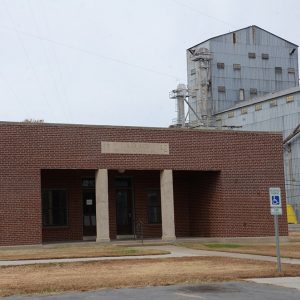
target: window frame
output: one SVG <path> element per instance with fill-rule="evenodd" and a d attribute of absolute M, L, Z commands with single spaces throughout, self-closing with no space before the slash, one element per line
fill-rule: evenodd
<path fill-rule="evenodd" d="M 269 54 L 267 53 L 262 53 L 261 56 L 262 60 L 269 60 Z"/>
<path fill-rule="evenodd" d="M 96 178 L 94 177 L 83 177 L 81 180 L 81 188 L 86 189 L 94 189 L 96 185 Z M 91 184 L 85 185 L 84 182 L 93 183 Z"/>
<path fill-rule="evenodd" d="M 239 90 L 239 101 L 245 101 L 245 90 L 241 88 Z"/>
<path fill-rule="evenodd" d="M 236 44 L 237 42 L 236 32 L 233 32 L 232 36 L 233 40 L 233 44 Z"/>
<path fill-rule="evenodd" d="M 241 115 L 245 115 L 248 114 L 248 107 L 242 107 L 241 110 Z"/>
<path fill-rule="evenodd" d="M 162 224 L 162 220 L 161 203 L 161 198 L 160 189 L 156 188 L 152 188 L 154 189 L 147 189 L 146 193 L 147 195 L 147 224 L 152 225 L 158 225 Z M 152 207 L 158 207 L 159 209 L 159 217 L 158 222 L 151 222 L 150 213 L 150 208 L 154 208 Z M 154 193 L 152 192 L 156 192 L 158 196 L 158 201 L 159 205 L 150 205 L 149 193 Z"/>
<path fill-rule="evenodd" d="M 278 106 L 277 99 L 273 99 L 271 100 L 270 101 L 270 108 L 275 107 L 277 107 Z"/>
<path fill-rule="evenodd" d="M 286 103 L 290 103 L 294 102 L 294 95 L 290 95 L 286 96 Z"/>
<path fill-rule="evenodd" d="M 228 111 L 227 118 L 233 118 L 235 115 L 234 111 L 230 111 L 229 113 Z"/>
<path fill-rule="evenodd" d="M 218 93 L 226 93 L 226 87 L 224 86 L 218 86 Z"/>
<path fill-rule="evenodd" d="M 257 88 L 250 88 L 250 92 L 249 90 L 250 96 L 257 96 L 258 95 L 258 91 Z"/>
<path fill-rule="evenodd" d="M 225 68 L 225 63 L 221 62 L 217 62 L 217 69 L 222 70 L 226 69 Z"/>
<path fill-rule="evenodd" d="M 53 228 L 57 229 L 58 228 L 68 228 L 69 226 L 69 207 L 68 192 L 66 188 L 46 188 L 42 189 L 42 210 L 42 227 L 45 228 L 49 229 Z M 65 193 L 66 210 L 65 215 L 66 213 L 66 221 L 64 225 L 53 225 L 45 224 L 44 221 L 44 217 L 43 198 L 43 193 L 45 192 L 49 192 L 49 191 L 53 192 L 54 191 L 64 191 Z"/>
<path fill-rule="evenodd" d="M 233 70 L 236 71 L 240 71 L 241 69 L 241 64 L 234 63 L 233 66 Z"/>
<path fill-rule="evenodd" d="M 262 109 L 262 103 L 259 103 L 255 104 L 255 111 L 261 111 Z"/>

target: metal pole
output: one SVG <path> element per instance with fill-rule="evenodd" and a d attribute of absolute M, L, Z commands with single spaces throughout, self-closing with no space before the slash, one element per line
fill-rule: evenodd
<path fill-rule="evenodd" d="M 185 103 L 187 104 L 190 109 L 195 115 L 200 122 L 201 122 L 201 119 L 194 109 L 192 107 L 188 101 L 184 98 Z"/>
<path fill-rule="evenodd" d="M 279 231 L 278 219 L 278 215 L 274 215 L 275 234 L 276 244 L 276 248 L 277 264 L 277 271 L 280 272 L 281 272 L 281 263 L 280 248 Z"/>

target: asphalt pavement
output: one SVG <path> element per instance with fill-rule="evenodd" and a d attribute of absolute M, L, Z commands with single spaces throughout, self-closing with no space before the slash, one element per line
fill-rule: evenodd
<path fill-rule="evenodd" d="M 215 300 L 285 300 L 300 300 L 300 289 L 280 287 L 268 284 L 262 284 L 251 282 L 224 282 L 222 283 L 203 284 L 193 285 L 177 285 L 162 287 L 133 288 L 119 289 L 106 289 L 90 292 L 76 293 L 72 293 L 60 295 L 44 296 L 22 297 L 9 297 L 5 300 L 79 300 L 132 300 L 136 299 L 151 300 L 155 299 L 164 300 L 185 300 L 192 299 Z"/>

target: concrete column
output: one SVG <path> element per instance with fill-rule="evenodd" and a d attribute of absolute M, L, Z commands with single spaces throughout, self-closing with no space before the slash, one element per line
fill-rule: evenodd
<path fill-rule="evenodd" d="M 172 241 L 176 240 L 175 231 L 174 212 L 174 208 L 173 185 L 173 177 L 172 170 L 163 170 L 160 174 L 161 199 L 162 226 L 162 240 L 167 241 Z"/>
<path fill-rule="evenodd" d="M 108 193 L 108 169 L 100 169 L 96 171 L 95 185 L 96 191 L 96 215 L 97 233 L 97 237 L 96 242 L 110 242 L 109 231 L 109 216 Z"/>

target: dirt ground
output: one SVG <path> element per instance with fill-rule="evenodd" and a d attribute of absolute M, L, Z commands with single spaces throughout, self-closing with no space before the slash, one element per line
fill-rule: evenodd
<path fill-rule="evenodd" d="M 170 253 L 166 251 L 138 248 L 132 248 L 124 246 L 110 245 L 103 245 L 95 243 L 78 243 L 76 244 L 62 244 L 37 246 L 14 248 L 15 247 L 3 248 L 0 249 L 0 260 L 18 260 L 39 259 L 62 258 L 70 258 L 93 257 L 116 256 L 133 256 L 146 255 L 165 254 Z"/>
<path fill-rule="evenodd" d="M 115 288 L 126 287 L 138 287 L 145 286 L 166 285 L 180 283 L 190 283 L 231 280 L 255 277 L 271 277 L 276 276 L 276 266 L 274 263 L 258 261 L 216 257 L 191 257 L 189 258 L 174 258 L 135 260 L 101 261 L 97 262 L 39 265 L 4 267 L 0 268 L 0 296 L 4 296 L 20 294 L 43 294 L 56 293 L 68 291 L 85 291 L 111 287 Z M 300 276 L 300 266 L 288 265 L 283 265 L 283 272 L 279 275 L 286 276 Z"/>
<path fill-rule="evenodd" d="M 289 232 L 289 242 L 300 242 L 300 232 L 298 231 L 294 231 Z"/>

